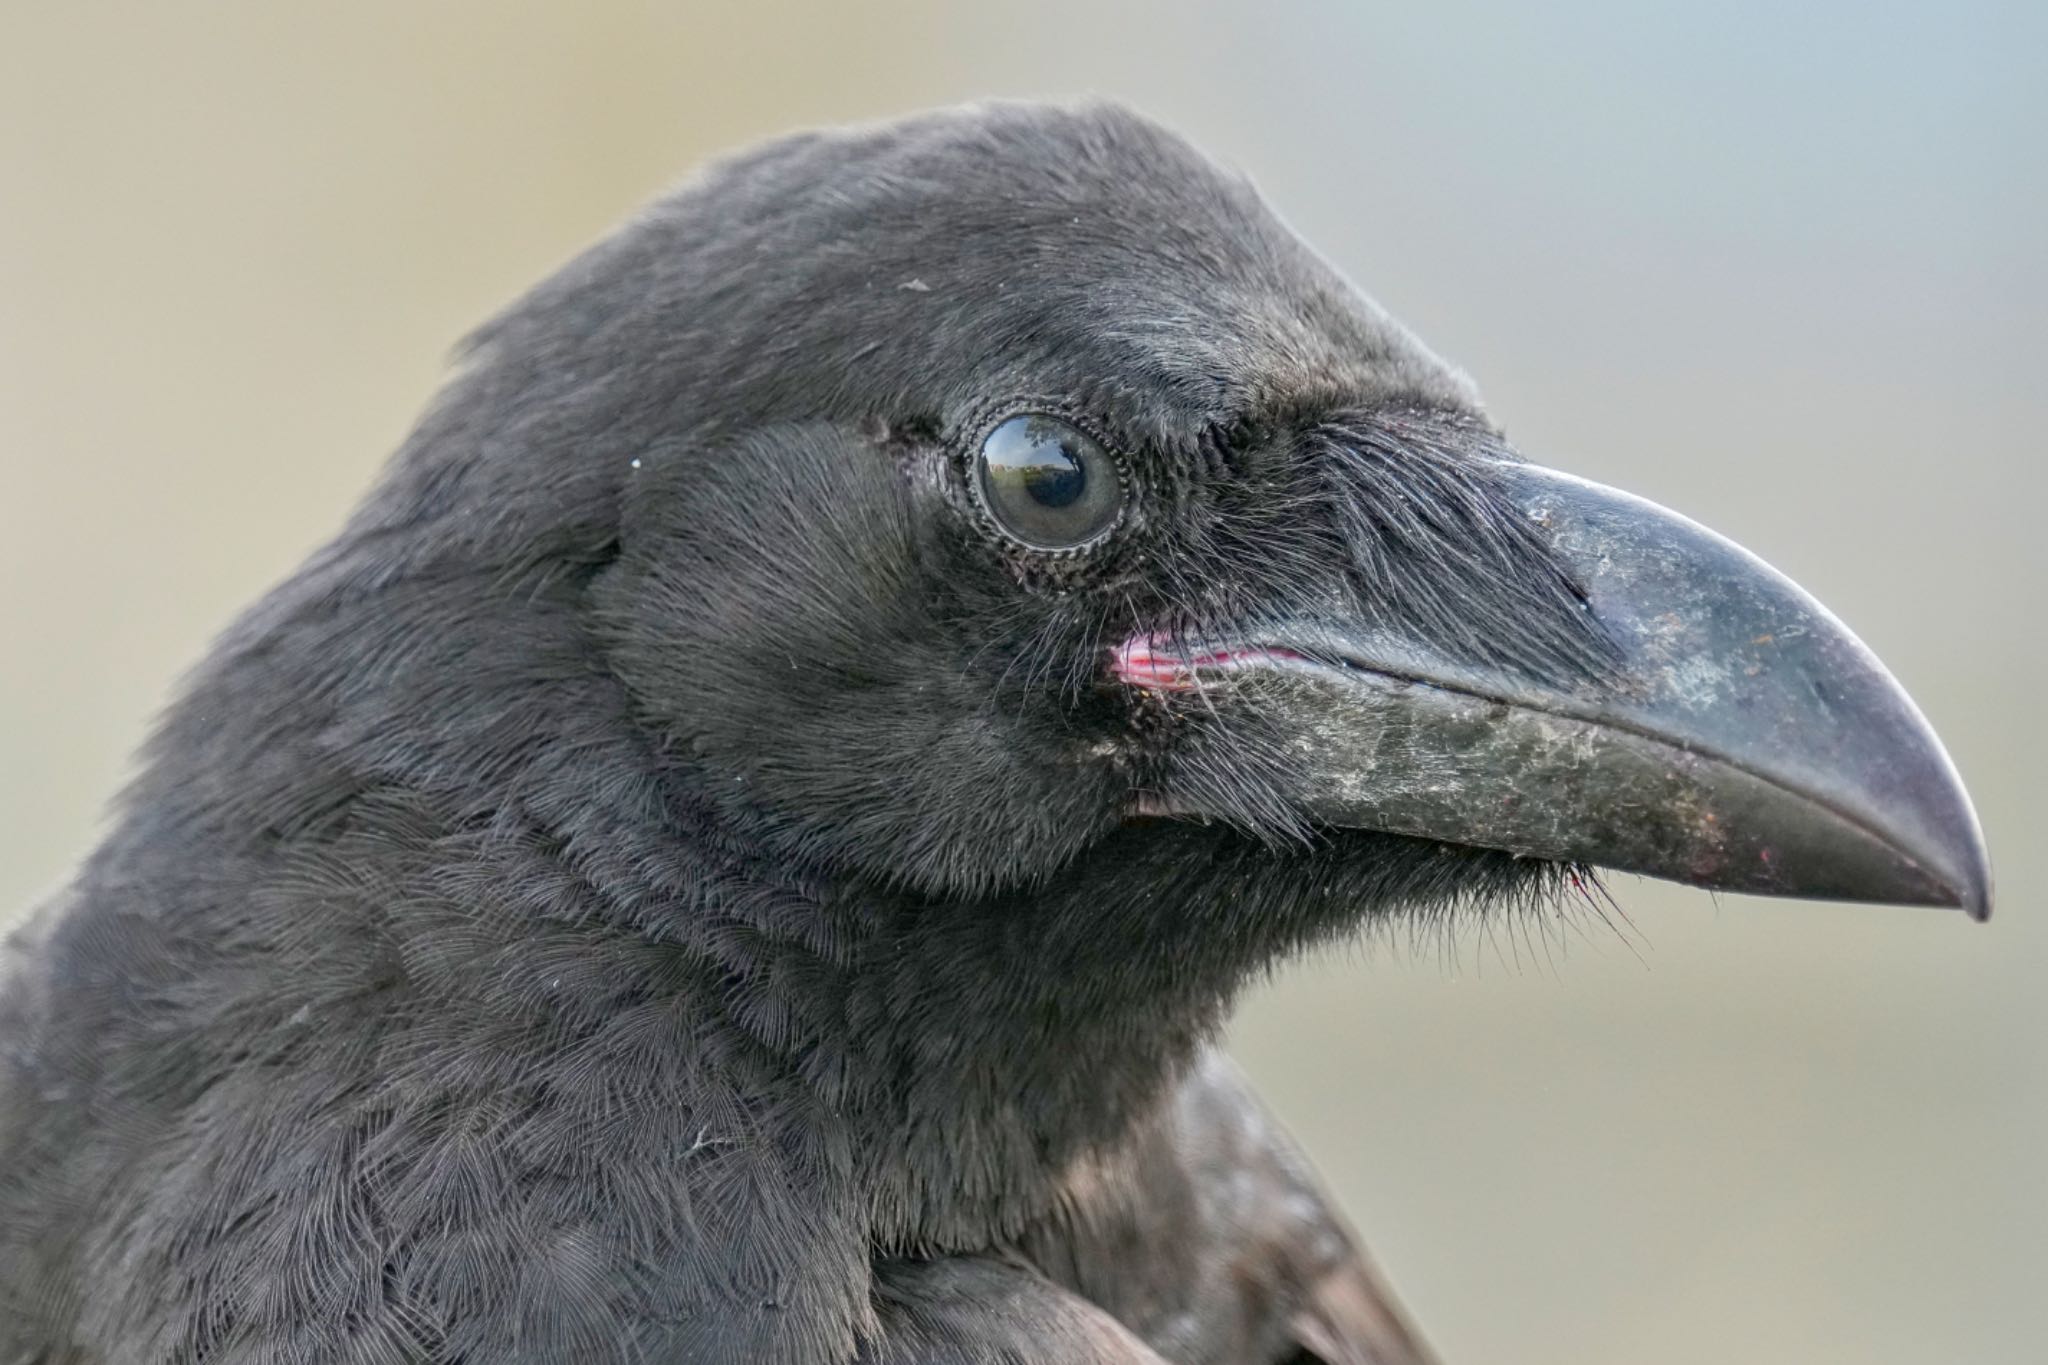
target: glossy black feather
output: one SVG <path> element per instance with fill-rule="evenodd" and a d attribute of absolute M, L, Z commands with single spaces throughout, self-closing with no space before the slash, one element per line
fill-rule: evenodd
<path fill-rule="evenodd" d="M 1119 1326 L 1097 1271 L 1051 1269 L 1078 1162 L 1114 1162 L 1158 1122 L 1246 979 L 1287 954 L 1346 930 L 1540 896 L 1546 872 L 1502 855 L 1306 826 L 1261 786 L 1262 738 L 1104 685 L 1105 650 L 1138 629 L 1202 631 L 1327 590 L 1441 630 L 1445 594 L 1481 595 L 1483 646 L 1537 671 L 1598 667 L 1542 548 L 1499 521 L 1456 443 L 1491 442 L 1468 387 L 1279 225 L 1247 184 L 1128 112 L 994 106 L 782 141 L 717 166 L 570 265 L 477 335 L 458 373 L 337 539 L 227 632 L 168 713 L 108 838 L 21 945 L 6 997 L 0 1099 L 0 1362 L 812 1361 L 1028 1358 L 995 1305 L 1048 1305 L 1047 1337 L 1141 1352 L 1142 1314 Z M 971 432 L 1025 402 L 1077 414 L 1122 454 L 1134 492 L 1125 530 L 1102 553 L 1045 560 L 993 537 L 963 492 Z M 1137 792 L 1198 785 L 1228 818 L 1214 827 L 1131 819 Z M 1228 1329 L 1269 1344 L 1303 1296 L 1276 1288 Z M 1223 1336 L 1154 1341 L 1177 1360 L 1226 1359 Z M 1394 493 L 1365 521 L 1337 509 L 1364 485 Z M 1236 1222 L 1209 1223 L 1206 1246 L 1228 1258 Z"/>

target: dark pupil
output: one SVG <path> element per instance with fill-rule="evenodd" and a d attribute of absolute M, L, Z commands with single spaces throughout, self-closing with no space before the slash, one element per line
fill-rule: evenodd
<path fill-rule="evenodd" d="M 1063 508 L 1076 501 L 1085 489 L 1086 478 L 1083 466 L 1059 444 L 1048 442 L 1034 448 L 1022 469 L 1025 490 L 1036 503 L 1049 508 Z"/>

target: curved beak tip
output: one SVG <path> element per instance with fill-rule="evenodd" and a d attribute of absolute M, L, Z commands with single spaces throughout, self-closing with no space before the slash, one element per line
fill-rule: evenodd
<path fill-rule="evenodd" d="M 1987 848 L 1967 799 L 1958 783 L 1956 794 L 1964 814 L 1963 831 L 1952 847 L 1951 856 L 1933 864 L 1939 869 L 1934 878 L 1945 894 L 1943 905 L 1963 911 L 1973 922 L 1982 923 L 1990 919 L 1993 907 L 1994 879 Z"/>
<path fill-rule="evenodd" d="M 1993 873 L 1981 827 L 1969 795 L 1939 740 L 1888 675 L 1880 675 L 1891 687 L 1908 723 L 1892 728 L 1875 725 L 1862 729 L 1851 752 L 1868 762 L 1864 775 L 1868 784 L 1834 789 L 1834 811 L 1860 810 L 1862 829 L 1873 838 L 1858 851 L 1844 839 L 1831 844 L 1843 870 L 1838 884 L 1849 898 L 1881 903 L 1926 905 L 1961 910 L 1977 923 L 1990 919 L 1994 892 Z M 1885 782 L 1880 779 L 1915 770 L 1918 780 Z"/>
<path fill-rule="evenodd" d="M 1949 884 L 1953 895 L 1952 905 L 1965 912 L 1973 922 L 1985 923 L 1991 918 L 1993 901 L 1993 878 L 1987 855 L 1981 844 L 1974 850 L 1975 856 L 1968 865 L 1965 875 Z"/>
<path fill-rule="evenodd" d="M 1906 844 L 1896 845 L 1895 861 L 1889 871 L 1871 865 L 1864 873 L 1867 882 L 1849 882 L 1848 897 L 1880 904 L 1921 905 L 1962 911 L 1975 923 L 1989 920 L 1993 903 L 1993 877 L 1984 844 L 1975 834 L 1973 821 L 1969 834 L 1924 856 L 1906 851 Z"/>

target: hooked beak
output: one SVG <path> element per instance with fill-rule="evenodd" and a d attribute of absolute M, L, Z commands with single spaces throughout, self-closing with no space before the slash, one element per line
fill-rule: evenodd
<path fill-rule="evenodd" d="M 1195 649 L 1144 636 L 1119 646 L 1112 667 L 1122 682 L 1165 691 L 1199 689 L 1225 720 L 1232 705 L 1252 706 L 1285 737 L 1287 798 L 1321 825 L 1378 830 L 1650 875 L 1711 889 L 1799 897 L 1958 907 L 1980 921 L 1991 911 L 1991 872 L 1975 813 L 1951 761 L 1912 701 L 1868 649 L 1803 590 L 1733 543 L 1649 501 L 1538 466 L 1503 463 L 1497 471 L 1512 501 L 1542 529 L 1619 658 L 1596 678 L 1550 686 L 1504 668 L 1444 656 L 1443 650 L 1338 616 L 1296 620 Z"/>

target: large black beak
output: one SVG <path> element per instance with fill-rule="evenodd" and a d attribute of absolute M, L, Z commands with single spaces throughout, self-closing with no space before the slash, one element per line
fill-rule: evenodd
<path fill-rule="evenodd" d="M 1288 760 L 1277 765 L 1297 807 L 1325 825 L 1381 830 L 1635 872 L 1710 888 L 1763 894 L 1959 907 L 1980 921 L 1990 914 L 1991 875 L 1977 820 L 1953 765 L 1917 708 L 1875 657 L 1841 623 L 1790 581 L 1727 539 L 1646 500 L 1536 466 L 1504 463 L 1498 471 L 1511 499 L 1540 527 L 1619 657 L 1597 680 L 1551 686 L 1343 619 L 1296 620 L 1183 663 L 1193 673 L 1216 666 L 1212 703 L 1226 708 L 1235 689 L 1287 738 Z"/>

